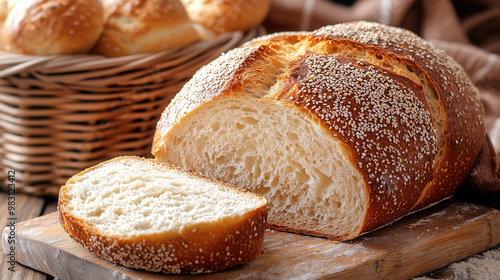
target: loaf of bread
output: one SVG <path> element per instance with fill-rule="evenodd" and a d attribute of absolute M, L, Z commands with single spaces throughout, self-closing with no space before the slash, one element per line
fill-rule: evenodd
<path fill-rule="evenodd" d="M 2 50 L 14 53 L 34 55 L 76 54 L 87 53 L 94 45 L 101 34 L 103 27 L 103 9 L 99 0 L 19 0 L 17 1 L 8 1 L 8 13 L 3 24 L 1 31 Z"/>
<path fill-rule="evenodd" d="M 251 193 L 179 168 L 157 162 L 153 160 L 130 156 L 124 156 L 115 158 L 88 169 L 70 178 L 60 191 L 58 205 L 60 220 L 64 228 L 73 239 L 97 255 L 110 261 L 130 268 L 165 273 L 201 273 L 217 271 L 239 264 L 250 262 L 261 254 L 267 216 L 266 199 Z"/>
<path fill-rule="evenodd" d="M 166 108 L 157 126 L 152 151 L 157 160 L 181 166 L 267 197 L 269 212 L 269 226 L 282 230 L 327 237 L 339 240 L 347 240 L 390 223 L 408 214 L 452 196 L 473 166 L 485 135 L 483 107 L 477 90 L 460 65 L 442 51 L 409 31 L 370 22 L 352 22 L 322 28 L 313 32 L 278 33 L 256 39 L 223 55 L 198 71 Z"/>
<path fill-rule="evenodd" d="M 211 39 L 220 34 L 239 30 L 246 31 L 260 24 L 268 14 L 270 6 L 270 0 L 181 0 L 188 13 L 190 18 L 201 37 L 206 40 Z"/>
<path fill-rule="evenodd" d="M 174 49 L 186 46 L 195 43 L 201 39 L 189 18 L 183 6 L 179 0 L 102 0 L 105 12 L 105 21 L 103 33 L 92 52 L 96 54 L 113 57 L 144 53 L 156 52 Z"/>

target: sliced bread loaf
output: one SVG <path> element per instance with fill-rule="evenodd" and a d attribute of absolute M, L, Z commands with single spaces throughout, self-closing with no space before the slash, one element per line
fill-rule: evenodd
<path fill-rule="evenodd" d="M 446 54 L 410 31 L 370 22 L 353 22 L 324 27 L 313 32 L 276 33 L 259 38 L 224 54 L 198 71 L 166 108 L 157 126 L 152 151 L 157 160 L 192 170 L 267 197 L 269 213 L 268 225 L 278 229 L 344 240 L 353 238 L 392 222 L 408 214 L 438 202 L 453 195 L 472 169 L 485 137 L 484 112 L 478 91 L 461 66 Z"/>
<path fill-rule="evenodd" d="M 115 158 L 88 169 L 74 176 L 61 188 L 59 198 L 59 214 L 62 225 L 73 239 L 95 254 L 110 261 L 130 268 L 167 273 L 198 273 L 218 271 L 238 264 L 250 262 L 261 254 L 267 215 L 266 198 L 257 195 L 173 166 L 160 163 L 155 160 L 129 156 Z"/>

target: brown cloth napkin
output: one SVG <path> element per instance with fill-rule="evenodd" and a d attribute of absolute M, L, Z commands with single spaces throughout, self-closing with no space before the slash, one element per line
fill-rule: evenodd
<path fill-rule="evenodd" d="M 343 22 L 359 20 L 374 21 L 389 25 L 401 27 L 412 31 L 445 51 L 462 65 L 480 91 L 485 108 L 485 123 L 488 134 L 483 144 L 483 148 L 474 168 L 465 184 L 472 190 L 482 194 L 500 194 L 500 183 L 498 171 L 500 164 L 500 1 L 496 0 L 364 0 L 351 1 L 344 0 L 348 5 L 326 0 L 271 0 L 271 9 L 269 15 L 264 24 L 268 32 L 311 30 L 327 25 Z"/>
<path fill-rule="evenodd" d="M 476 190 L 482 194 L 491 194 L 499 191 L 500 184 L 500 180 L 496 174 L 497 170 L 495 159 L 495 155 L 492 144 L 488 137 L 485 137 L 481 151 L 476 160 L 476 163 L 469 175 L 466 181 L 472 189 Z"/>

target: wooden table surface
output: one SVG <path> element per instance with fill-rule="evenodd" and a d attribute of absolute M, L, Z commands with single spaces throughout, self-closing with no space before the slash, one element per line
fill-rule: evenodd
<path fill-rule="evenodd" d="M 18 223 L 24 221 L 53 212 L 57 210 L 57 200 L 53 198 L 46 198 L 36 197 L 24 194 L 15 194 L 15 207 L 9 209 L 9 195 L 5 192 L 0 192 L 0 218 L 5 228 L 10 222 Z M 40 272 L 24 266 L 18 263 L 15 264 L 15 273 L 9 270 L 10 265 L 9 262 L 9 257 L 3 252 L 3 248 L 1 248 L 0 259 L 0 268 L 2 272 L 0 279 L 6 280 L 13 279 L 32 280 L 30 279 L 51 280 L 55 277 Z M 431 279 L 455 279 L 453 278 L 433 278 Z M 493 250 L 500 250 L 500 246 L 498 246 Z M 500 267 L 498 269 L 500 272 Z"/>
<path fill-rule="evenodd" d="M 13 210 L 9 210 L 8 195 L 6 192 L 0 192 L 0 220 L 2 224 L 6 226 L 11 222 L 19 223 L 39 216 L 53 212 L 57 210 L 57 200 L 55 199 L 36 197 L 24 194 L 15 193 L 15 205 Z M 9 270 L 8 256 L 4 253 L 2 248 L 0 255 L 0 264 L 1 274 L 0 279 L 5 280 L 13 279 L 26 280 L 49 280 L 54 279 L 53 277 L 16 263 L 15 268 L 16 272 L 14 273 Z"/>

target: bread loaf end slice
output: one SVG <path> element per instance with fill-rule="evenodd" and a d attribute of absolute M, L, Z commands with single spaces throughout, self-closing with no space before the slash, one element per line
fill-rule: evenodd
<path fill-rule="evenodd" d="M 110 261 L 130 268 L 165 273 L 201 273 L 219 271 L 238 264 L 251 262 L 261 254 L 267 216 L 266 199 L 260 196 L 173 166 L 160 163 L 154 160 L 131 156 L 114 158 L 88 169 L 70 178 L 60 191 L 58 207 L 60 220 L 64 228 L 73 239 L 95 254 Z"/>

